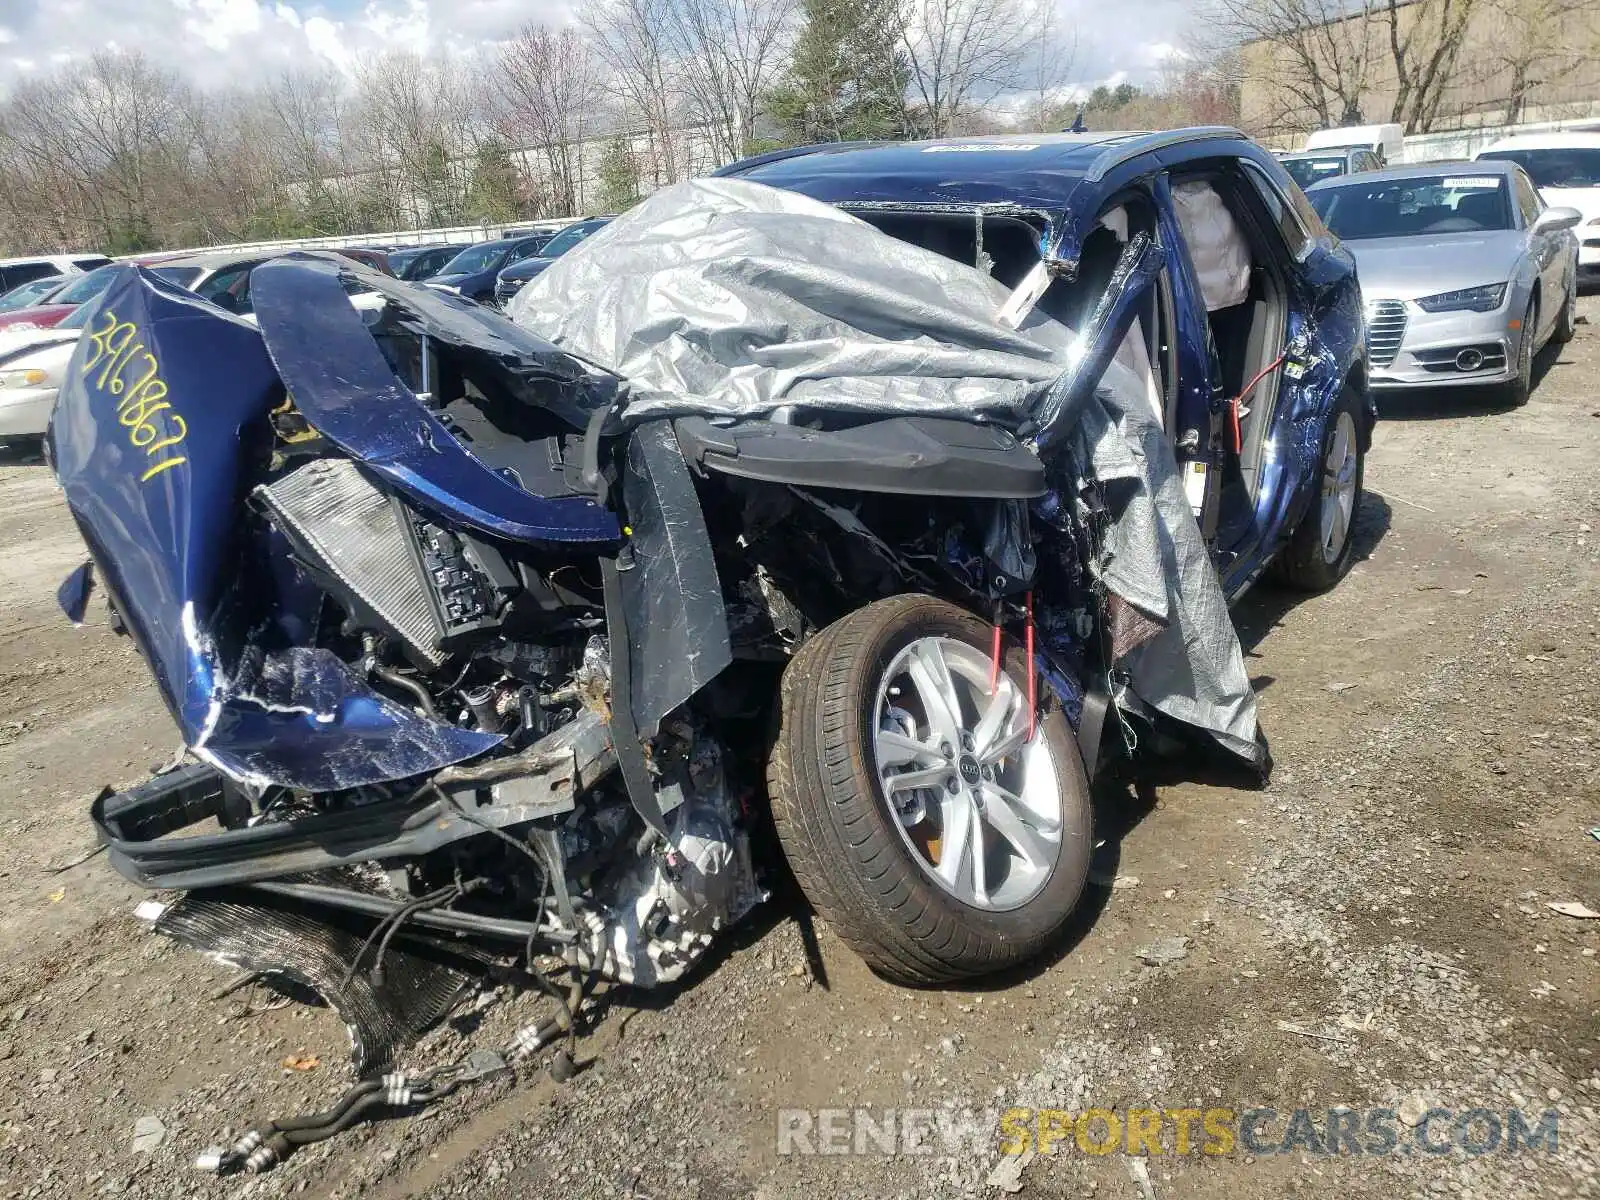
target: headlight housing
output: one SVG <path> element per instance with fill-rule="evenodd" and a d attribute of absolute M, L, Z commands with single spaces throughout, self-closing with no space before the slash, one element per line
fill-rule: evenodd
<path fill-rule="evenodd" d="M 12 389 L 29 388 L 45 386 L 51 382 L 51 377 L 48 371 L 36 368 L 26 368 L 22 369 L 0 370 L 0 389 Z"/>
<path fill-rule="evenodd" d="M 1500 307 L 1506 294 L 1507 283 L 1502 282 L 1435 294 L 1417 299 L 1415 303 L 1426 312 L 1433 313 L 1456 311 L 1490 312 Z"/>

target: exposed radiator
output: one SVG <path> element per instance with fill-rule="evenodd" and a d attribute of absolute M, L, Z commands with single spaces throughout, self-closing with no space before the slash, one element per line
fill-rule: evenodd
<path fill-rule="evenodd" d="M 253 495 L 281 522 L 300 550 L 314 556 L 322 567 L 371 608 L 424 661 L 436 667 L 445 657 L 440 645 L 445 631 L 416 552 L 405 509 L 366 480 L 351 461 L 340 458 L 317 459 L 272 483 L 258 486 Z"/>

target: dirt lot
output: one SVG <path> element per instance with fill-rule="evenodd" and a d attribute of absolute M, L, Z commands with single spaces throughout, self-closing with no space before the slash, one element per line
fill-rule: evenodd
<path fill-rule="evenodd" d="M 131 784 L 172 753 L 176 736 L 132 647 L 100 625 L 73 631 L 54 609 L 53 588 L 82 552 L 45 467 L 11 459 L 0 464 L 0 824 L 8 847 L 0 877 L 0 1196 L 656 1197 L 997 1195 L 998 1130 L 983 1109 L 1276 1109 L 1261 1138 L 1223 1154 L 1089 1155 L 1068 1139 L 1020 1169 L 1023 1196 L 1204 1197 L 1600 1196 L 1600 922 L 1557 914 L 1548 902 L 1600 903 L 1600 684 L 1600 327 L 1584 324 L 1521 412 L 1450 394 L 1386 404 L 1360 513 L 1360 563 L 1336 592 L 1310 601 L 1261 588 L 1237 612 L 1278 768 L 1265 793 L 1186 783 L 1102 798 L 1099 876 L 1068 949 L 1029 973 L 976 991 L 910 992 L 880 982 L 792 903 L 779 898 L 679 992 L 612 1003 L 583 1047 L 593 1067 L 560 1088 L 533 1064 L 416 1119 L 372 1126 L 307 1151 L 266 1177 L 217 1181 L 189 1169 L 196 1153 L 258 1117 L 286 1115 L 337 1096 L 349 1082 L 345 1033 L 334 1015 L 247 991 L 214 1000 L 233 974 L 149 933 L 131 914 L 140 895 L 98 859 L 62 867 L 93 847 L 85 805 L 101 784 Z M 1291 1109 L 1312 1109 L 1321 1139 L 1336 1106 L 1393 1108 L 1412 1122 L 1428 1107 L 1557 1113 L 1556 1149 L 1425 1154 L 1406 1123 L 1394 1154 L 1316 1153 L 1308 1138 L 1277 1154 Z M 944 1109 L 948 1132 L 976 1120 L 971 1138 L 933 1137 L 926 1153 L 778 1154 L 779 1112 L 865 1105 L 878 1123 L 892 1111 Z M 422 1066 L 504 1037 L 539 1011 L 533 999 L 506 997 L 436 1033 L 414 1053 Z M 134 1150 L 135 1123 L 160 1122 L 154 1149 Z"/>

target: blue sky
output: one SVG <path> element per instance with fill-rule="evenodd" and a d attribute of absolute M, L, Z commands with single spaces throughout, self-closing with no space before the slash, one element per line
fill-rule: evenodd
<path fill-rule="evenodd" d="M 139 47 L 206 86 L 250 80 L 312 56 L 343 67 L 362 54 L 391 47 L 422 51 L 481 49 L 528 19 L 556 23 L 569 19 L 568 0 L 129 0 L 0 0 L 0 89 L 21 77 L 107 46 Z M 1079 44 L 1074 76 L 1086 84 L 1130 78 L 1137 82 L 1151 78 L 1174 47 L 1181 45 L 1192 23 L 1193 0 L 1123 0 L 1113 7 L 1100 0 L 1056 0 L 1064 25 L 1079 27 Z"/>

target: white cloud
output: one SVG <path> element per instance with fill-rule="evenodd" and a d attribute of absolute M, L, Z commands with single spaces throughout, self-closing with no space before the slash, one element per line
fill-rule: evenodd
<path fill-rule="evenodd" d="M 0 42 L 9 54 L 0 60 L 0 91 L 40 64 L 67 62 L 113 46 L 141 49 L 205 86 L 227 86 L 268 76 L 290 65 L 325 62 L 347 71 L 363 55 L 388 49 L 464 52 L 501 40 L 526 21 L 568 24 L 580 0 L 0 0 Z M 1061 28 L 1080 31 L 1072 80 L 1101 80 L 1117 75 L 1142 83 L 1176 51 L 1193 19 L 1191 0 L 1124 0 L 1113 23 L 1107 21 L 1103 0 L 1042 0 L 1056 4 Z"/>

